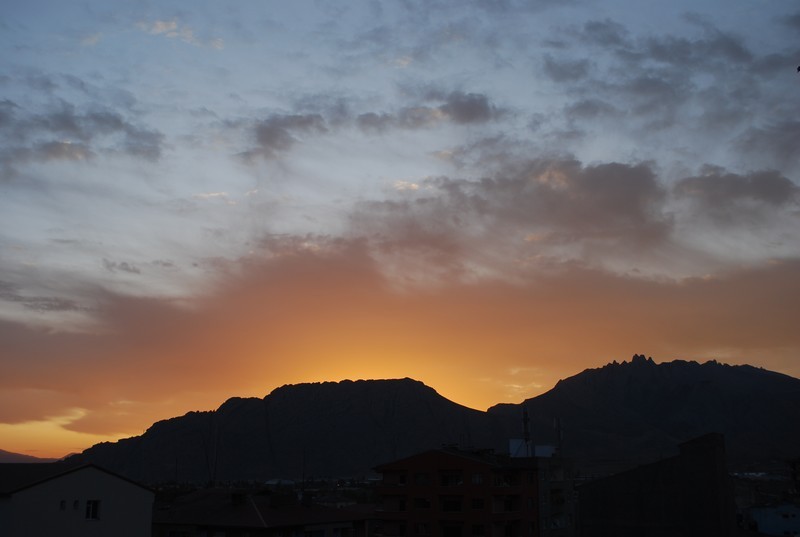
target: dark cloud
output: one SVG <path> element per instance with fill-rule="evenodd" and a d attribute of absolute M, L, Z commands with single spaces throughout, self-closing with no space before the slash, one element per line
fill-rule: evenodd
<path fill-rule="evenodd" d="M 666 107 L 679 103 L 687 94 L 686 88 L 681 85 L 677 84 L 675 80 L 666 79 L 655 74 L 643 74 L 632 78 L 618 87 L 628 96 L 634 98 L 640 106 L 655 109 Z"/>
<path fill-rule="evenodd" d="M 488 99 L 485 95 L 472 93 L 466 94 L 460 92 L 453 92 L 448 95 L 445 103 L 438 108 L 456 123 L 480 123 L 488 121 L 493 118 L 495 112 Z"/>
<path fill-rule="evenodd" d="M 775 76 L 792 71 L 800 56 L 800 50 L 793 52 L 773 53 L 755 59 L 751 68 L 754 73 L 763 76 Z"/>
<path fill-rule="evenodd" d="M 356 125 L 363 130 L 372 131 L 384 131 L 391 128 L 414 129 L 431 128 L 447 121 L 457 124 L 476 124 L 485 123 L 501 116 L 503 112 L 492 104 L 487 96 L 483 94 L 455 91 L 447 93 L 436 90 L 428 90 L 420 93 L 419 98 L 425 102 L 414 106 L 404 107 L 393 113 L 380 113 L 370 112 L 361 114 L 356 117 Z"/>
<path fill-rule="evenodd" d="M 584 24 L 582 31 L 582 37 L 588 43 L 605 47 L 615 47 L 630 48 L 629 31 L 621 24 L 609 19 L 601 21 L 590 21 Z"/>
<path fill-rule="evenodd" d="M 613 20 L 591 21 L 576 31 L 577 39 L 596 48 L 590 70 L 586 71 L 565 52 L 556 56 L 547 55 L 543 58 L 545 71 L 552 80 L 563 85 L 569 93 L 582 101 L 606 102 L 618 109 L 627 111 L 625 124 L 619 124 L 620 130 L 642 139 L 652 133 L 681 124 L 701 132 L 729 138 L 735 136 L 751 123 L 752 115 L 762 109 L 772 89 L 765 86 L 765 77 L 779 76 L 782 61 L 792 63 L 788 52 L 771 52 L 763 56 L 755 53 L 741 36 L 720 29 L 711 22 L 695 15 L 683 18 L 695 27 L 695 36 L 658 35 L 636 36 L 625 27 Z M 569 115 L 578 103 L 564 106 Z M 596 117 L 590 113 L 584 119 L 588 122 Z M 749 138 L 758 138 L 759 133 L 751 132 Z M 578 113 L 571 118 L 577 120 L 582 119 Z M 786 111 L 778 113 L 786 118 Z M 750 144 L 759 145 L 754 139 Z"/>
<path fill-rule="evenodd" d="M 157 131 L 133 128 L 125 129 L 125 136 L 118 149 L 123 153 L 153 161 L 158 160 L 162 155 L 164 144 L 164 135 Z"/>
<path fill-rule="evenodd" d="M 7 99 L 3 99 L 0 103 L 0 129 L 7 129 L 11 127 L 15 112 L 20 108 L 17 104 L 12 101 Z"/>
<path fill-rule="evenodd" d="M 800 31 L 800 13 L 798 13 L 793 15 L 783 18 L 782 22 L 788 27 L 797 31 Z"/>
<path fill-rule="evenodd" d="M 787 178 L 776 171 L 756 172 L 744 175 L 727 172 L 718 168 L 709 168 L 703 175 L 685 178 L 679 181 L 675 187 L 676 193 L 680 196 L 696 200 L 711 211 L 722 210 L 727 212 L 736 210 L 738 202 L 757 202 L 776 207 L 800 201 L 800 188 Z"/>
<path fill-rule="evenodd" d="M 690 15 L 684 19 L 701 29 L 703 35 L 695 38 L 681 37 L 670 35 L 652 35 L 641 38 L 634 38 L 626 27 L 613 20 L 592 21 L 586 22 L 577 35 L 583 42 L 609 50 L 627 66 L 643 65 L 647 62 L 656 62 L 685 69 L 700 68 L 710 69 L 716 66 L 726 69 L 730 64 L 746 65 L 752 62 L 755 57 L 741 36 L 720 30 L 710 22 L 698 17 Z"/>
<path fill-rule="evenodd" d="M 589 73 L 590 63 L 587 59 L 577 60 L 562 59 L 558 60 L 547 54 L 544 59 L 544 72 L 553 80 L 557 82 L 575 82 L 585 78 Z"/>
<path fill-rule="evenodd" d="M 798 140 L 800 140 L 800 120 L 792 119 L 787 119 L 762 127 L 751 127 L 740 136 L 737 145 L 739 149 L 748 153 L 754 160 L 762 162 L 766 156 L 767 163 L 778 164 L 785 167 L 797 166 L 800 162 L 800 152 L 798 152 Z"/>
<path fill-rule="evenodd" d="M 63 101 L 52 110 L 42 113 L 29 113 L 10 101 L 4 101 L 0 106 L 0 135 L 5 139 L 6 145 L 3 155 L 3 163 L 10 167 L 16 162 L 59 159 L 72 160 L 83 160 L 103 152 L 117 152 L 156 161 L 162 154 L 164 137 L 161 133 L 140 127 L 130 122 L 118 113 L 110 110 L 95 110 L 79 111 L 73 104 Z"/>
<path fill-rule="evenodd" d="M 609 103 L 598 99 L 587 99 L 580 100 L 566 107 L 565 112 L 569 119 L 580 120 L 588 120 L 599 119 L 605 117 L 613 117 L 619 115 L 621 112 Z"/>
<path fill-rule="evenodd" d="M 671 36 L 649 38 L 645 44 L 645 51 L 648 58 L 658 61 L 688 68 L 694 67 L 711 66 L 720 62 L 739 64 L 747 64 L 753 60 L 753 55 L 744 43 L 742 38 L 729 34 L 723 33 L 710 27 L 708 31 L 710 35 L 700 39 L 690 39 Z"/>
<path fill-rule="evenodd" d="M 103 266 L 107 271 L 112 272 L 125 272 L 133 274 L 141 274 L 141 271 L 135 264 L 127 262 L 116 262 L 103 258 Z"/>
<path fill-rule="evenodd" d="M 300 97 L 294 103 L 293 109 L 301 111 L 305 114 L 318 114 L 325 118 L 326 123 L 331 126 L 338 126 L 346 124 L 351 120 L 353 103 L 346 97 L 341 95 L 319 94 L 313 94 Z"/>
<path fill-rule="evenodd" d="M 436 125 L 441 122 L 443 116 L 437 108 L 425 106 L 414 106 L 401 109 L 396 115 L 394 119 L 394 124 L 398 127 L 408 129 L 418 129 L 431 127 Z"/>
<path fill-rule="evenodd" d="M 59 85 L 52 76 L 41 74 L 30 74 L 25 77 L 26 84 L 33 90 L 52 94 L 59 88 Z"/>
<path fill-rule="evenodd" d="M 21 288 L 12 283 L 4 281 L 0 281 L 0 300 L 21 304 L 26 308 L 38 312 L 50 312 L 81 311 L 86 309 L 73 300 L 60 297 L 50 296 L 31 296 L 23 294 Z"/>
<path fill-rule="evenodd" d="M 249 158 L 258 155 L 267 158 L 275 158 L 281 153 L 288 151 L 293 146 L 300 141 L 298 136 L 305 134 L 320 134 L 328 131 L 325 120 L 320 114 L 275 114 L 265 119 L 257 122 L 251 127 L 257 146 L 256 148 L 246 152 L 245 156 Z"/>
<path fill-rule="evenodd" d="M 392 115 L 384 113 L 380 114 L 372 112 L 368 112 L 357 116 L 356 121 L 357 126 L 363 130 L 368 131 L 383 131 L 390 127 L 394 124 L 394 118 Z"/>
<path fill-rule="evenodd" d="M 444 177 L 428 180 L 420 186 L 418 195 L 389 201 L 361 203 L 352 220 L 357 232 L 373 233 L 385 240 L 424 245 L 427 250 L 438 249 L 446 254 L 510 248 L 519 250 L 529 248 L 549 250 L 566 244 L 571 248 L 602 242 L 612 251 L 656 248 L 669 239 L 671 220 L 663 208 L 666 193 L 649 166 L 614 163 L 594 166 L 584 166 L 573 160 L 539 160 L 507 168 L 495 177 L 476 180 L 453 179 Z"/>

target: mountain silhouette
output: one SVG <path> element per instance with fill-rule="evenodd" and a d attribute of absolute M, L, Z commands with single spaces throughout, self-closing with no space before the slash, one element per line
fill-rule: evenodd
<path fill-rule="evenodd" d="M 375 465 L 446 444 L 507 451 L 510 438 L 522 438 L 522 407 L 527 408 L 533 444 L 560 444 L 565 455 L 579 461 L 615 460 L 639 463 L 672 454 L 679 443 L 711 431 L 725 434 L 730 462 L 740 464 L 756 461 L 791 458 L 800 455 L 800 413 L 800 379 L 753 367 L 679 361 L 658 364 L 638 354 L 630 362 L 614 363 L 561 380 L 551 391 L 518 404 L 499 404 L 484 412 L 463 407 L 439 395 L 435 390 L 413 379 L 344 381 L 282 386 L 263 398 L 231 398 L 214 411 L 192 413 L 155 423 L 141 436 L 93 446 L 74 458 L 99 464 L 121 474 L 144 482 L 263 480 L 271 478 L 334 477 L 366 475 Z"/>
<path fill-rule="evenodd" d="M 93 446 L 78 457 L 107 467 L 124 475 L 150 482 L 175 479 L 179 481 L 223 481 L 312 476 L 349 476 L 363 474 L 379 463 L 445 443 L 467 443 L 484 444 L 492 439 L 492 431 L 486 429 L 486 415 L 482 412 L 453 403 L 420 382 L 409 379 L 394 380 L 365 380 L 289 385 L 278 388 L 264 398 L 232 398 L 212 412 L 191 412 L 181 417 L 156 423 L 141 436 Z"/>
<path fill-rule="evenodd" d="M 0 463 L 40 463 L 53 462 L 57 459 L 47 458 L 43 458 L 11 452 L 0 449 Z"/>
<path fill-rule="evenodd" d="M 728 460 L 734 464 L 796 457 L 800 452 L 800 428 L 790 425 L 800 423 L 800 379 L 747 365 L 732 366 L 711 361 L 704 363 L 677 360 L 658 364 L 642 355 L 635 355 L 630 362 L 614 363 L 595 369 L 590 369 L 560 382 L 549 392 L 524 402 L 530 415 L 534 440 L 538 440 L 557 442 L 552 424 L 554 417 L 562 424 L 563 452 L 579 459 L 622 459 L 639 462 L 673 453 L 679 443 L 709 432 L 723 433 L 726 439 Z M 518 405 L 498 405 L 487 412 L 512 420 L 519 414 Z"/>

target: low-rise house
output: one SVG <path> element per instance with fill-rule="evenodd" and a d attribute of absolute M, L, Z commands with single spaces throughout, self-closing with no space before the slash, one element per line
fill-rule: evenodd
<path fill-rule="evenodd" d="M 323 507 L 299 500 L 294 493 L 267 491 L 262 493 L 229 489 L 214 488 L 199 490 L 157 502 L 153 520 L 153 537 L 366 537 L 371 510 L 364 512 L 352 509 L 340 509 Z"/>
<path fill-rule="evenodd" d="M 4 537 L 147 537 L 151 535 L 152 509 L 154 495 L 152 491 L 134 482 L 94 465 L 70 467 L 60 463 L 18 463 L 14 464 L 0 464 L 0 534 Z"/>

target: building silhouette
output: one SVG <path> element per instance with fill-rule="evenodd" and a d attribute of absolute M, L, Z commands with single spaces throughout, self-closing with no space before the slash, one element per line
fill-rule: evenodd
<path fill-rule="evenodd" d="M 378 491 L 380 499 L 377 534 L 385 536 L 473 537 L 514 537 L 548 535 L 572 535 L 571 481 L 557 458 L 517 457 L 496 454 L 492 451 L 467 451 L 452 447 L 442 447 L 379 466 L 375 469 L 383 475 Z"/>
<path fill-rule="evenodd" d="M 578 495 L 579 535 L 587 537 L 698 537 L 735 535 L 737 531 L 733 487 L 726 468 L 724 441 L 722 434 L 708 434 L 681 444 L 679 455 L 635 468 L 618 474 L 584 483 L 577 487 Z"/>

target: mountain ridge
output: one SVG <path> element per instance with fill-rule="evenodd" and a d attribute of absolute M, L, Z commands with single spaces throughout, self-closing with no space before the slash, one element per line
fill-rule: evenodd
<path fill-rule="evenodd" d="M 522 438 L 522 408 L 527 408 L 533 442 L 559 444 L 565 455 L 580 460 L 616 458 L 639 462 L 673 450 L 678 443 L 708 432 L 724 433 L 733 462 L 799 455 L 800 434 L 784 423 L 800 423 L 800 379 L 749 366 L 679 360 L 659 363 L 636 354 L 631 361 L 586 370 L 562 380 L 547 392 L 519 403 L 502 403 L 480 412 L 444 398 L 436 390 L 414 379 L 350 380 L 295 384 L 278 387 L 262 398 L 231 397 L 213 411 L 194 412 L 154 423 L 144 434 L 115 442 L 95 445 L 76 457 L 101 464 L 120 473 L 146 482 L 244 480 L 276 477 L 364 475 L 377 465 L 402 456 L 448 444 L 505 451 L 511 438 Z"/>

